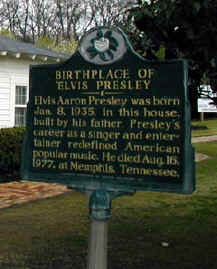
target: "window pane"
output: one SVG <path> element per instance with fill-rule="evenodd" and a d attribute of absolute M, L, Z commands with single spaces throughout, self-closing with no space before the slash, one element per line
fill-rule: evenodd
<path fill-rule="evenodd" d="M 16 86 L 16 91 L 15 104 L 18 105 L 25 105 L 27 100 L 27 87 L 25 86 Z"/>
<path fill-rule="evenodd" d="M 24 108 L 15 108 L 15 126 L 25 126 L 26 118 L 26 109 Z"/>

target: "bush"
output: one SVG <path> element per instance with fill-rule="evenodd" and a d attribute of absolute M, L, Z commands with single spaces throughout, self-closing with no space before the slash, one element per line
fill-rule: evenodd
<path fill-rule="evenodd" d="M 25 128 L 17 127 L 13 127 L 15 128 L 10 128 L 0 129 L 0 175 L 4 175 L 8 177 L 13 176 L 18 176 L 19 174 L 20 167 L 21 163 L 21 154 L 23 139 L 24 141 Z"/>

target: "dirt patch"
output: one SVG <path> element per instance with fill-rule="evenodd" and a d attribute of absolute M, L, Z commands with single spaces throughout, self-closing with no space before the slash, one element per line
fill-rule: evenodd
<path fill-rule="evenodd" d="M 198 162 L 206 159 L 210 157 L 209 156 L 201 153 L 195 153 L 195 162 Z"/>
<path fill-rule="evenodd" d="M 192 143 L 207 142 L 212 142 L 217 141 L 217 135 L 213 135 L 211 136 L 197 137 L 193 137 L 192 139 Z M 195 161 L 198 162 L 206 159 L 210 157 L 209 156 L 201 153 L 195 153 Z"/>
<path fill-rule="evenodd" d="M 213 135 L 211 136 L 197 137 L 193 137 L 192 139 L 192 143 L 206 142 L 210 142 L 217 141 L 217 135 Z"/>
<path fill-rule="evenodd" d="M 0 209 L 2 208 L 6 208 L 12 206 L 16 204 L 20 204 L 31 201 L 42 199 L 59 195 L 71 191 L 65 186 L 57 184 L 51 184 L 40 182 L 35 182 L 15 181 L 13 182 L 5 183 L 1 183 L 0 186 Z"/>

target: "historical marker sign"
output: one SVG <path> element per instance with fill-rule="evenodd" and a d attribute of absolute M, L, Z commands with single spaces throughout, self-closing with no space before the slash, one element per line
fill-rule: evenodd
<path fill-rule="evenodd" d="M 126 37 L 120 30 L 101 27 L 90 31 L 82 39 L 79 49 L 69 60 L 64 63 L 53 65 L 41 65 L 31 66 L 30 73 L 30 96 L 27 115 L 27 133 L 23 149 L 23 158 L 22 177 L 26 180 L 34 180 L 63 183 L 76 188 L 103 188 L 107 190 L 145 190 L 190 193 L 194 190 L 194 151 L 191 144 L 190 115 L 189 103 L 187 96 L 187 64 L 184 60 L 163 62 L 147 61 L 142 58 L 133 51 Z"/>

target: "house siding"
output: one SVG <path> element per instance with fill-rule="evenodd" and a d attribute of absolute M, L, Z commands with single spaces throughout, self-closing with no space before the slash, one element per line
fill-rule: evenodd
<path fill-rule="evenodd" d="M 10 96 L 10 76 L 6 73 L 0 73 L 0 128 L 10 126 L 10 104 L 11 103 Z"/>
<path fill-rule="evenodd" d="M 0 58 L 0 128 L 4 128 L 13 127 L 14 125 L 15 102 L 15 89 L 16 85 L 28 86 L 29 82 L 29 67 L 32 63 L 31 61 L 27 61 L 20 59 L 12 59 L 5 57 L 4 59 Z"/>

